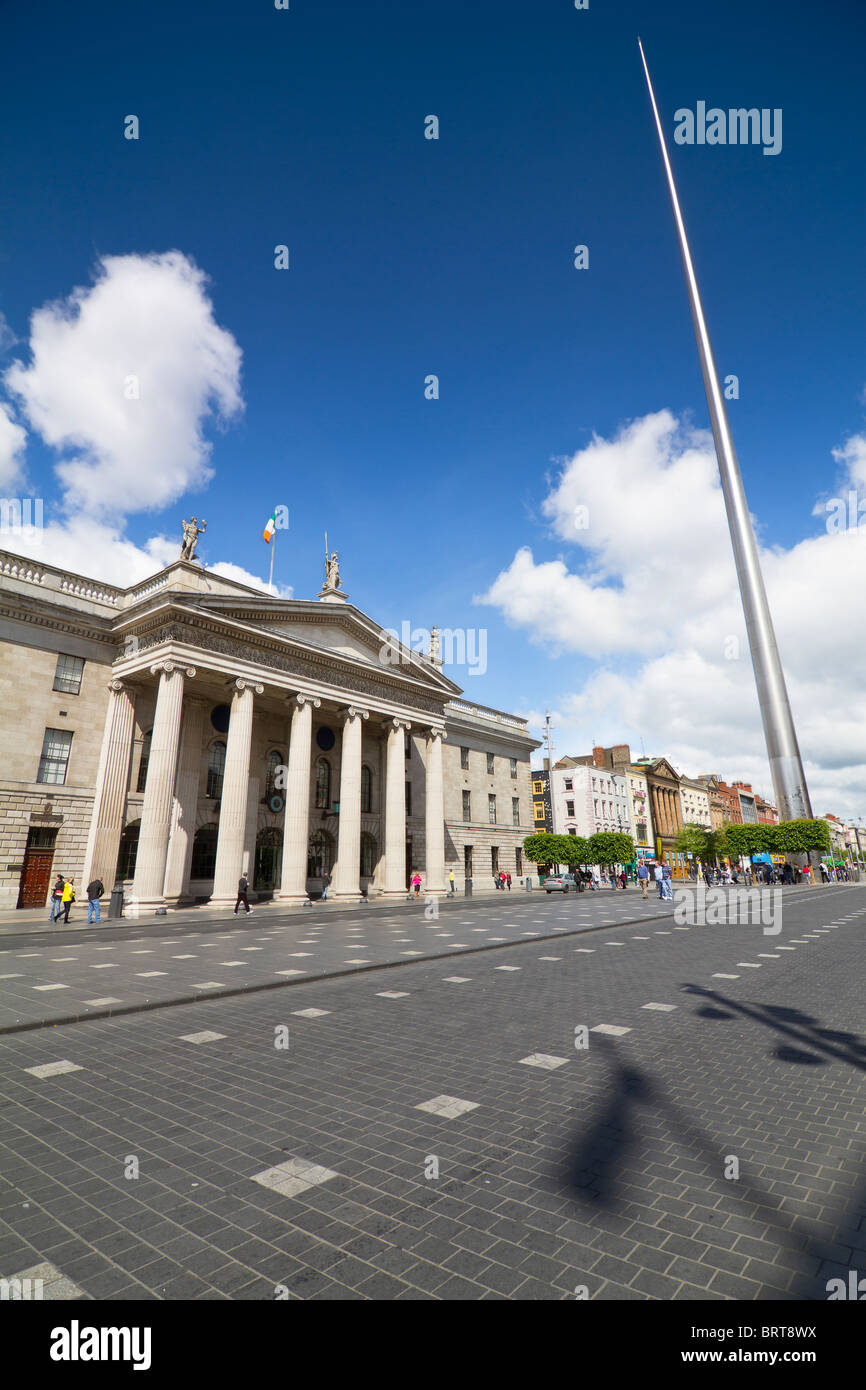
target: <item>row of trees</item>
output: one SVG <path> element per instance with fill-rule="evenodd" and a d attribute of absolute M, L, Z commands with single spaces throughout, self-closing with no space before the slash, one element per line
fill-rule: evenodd
<path fill-rule="evenodd" d="M 735 859 L 760 853 L 801 854 L 830 851 L 831 846 L 828 827 L 825 821 L 818 819 L 799 819 L 776 824 L 728 824 L 712 830 L 698 824 L 689 823 L 682 827 L 675 841 L 676 848 L 682 853 L 691 852 L 694 857 L 704 863 L 713 863 L 725 857 Z"/>
<path fill-rule="evenodd" d="M 605 866 L 631 863 L 636 857 L 633 839 L 630 835 L 617 832 L 599 832 L 587 838 L 569 835 L 557 835 L 541 832 L 526 837 L 523 843 L 524 852 L 528 860 L 540 869 L 548 869 L 554 865 L 564 864 L 571 868 L 595 864 Z"/>

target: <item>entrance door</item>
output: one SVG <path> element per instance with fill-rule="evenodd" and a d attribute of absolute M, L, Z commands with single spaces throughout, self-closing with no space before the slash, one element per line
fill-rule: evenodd
<path fill-rule="evenodd" d="M 406 888 L 409 889 L 411 884 L 411 878 L 415 868 L 412 862 L 412 839 L 407 837 L 405 849 L 406 871 Z"/>
<path fill-rule="evenodd" d="M 43 907 L 46 905 L 55 849 L 56 829 L 30 829 L 21 878 L 17 908 Z"/>

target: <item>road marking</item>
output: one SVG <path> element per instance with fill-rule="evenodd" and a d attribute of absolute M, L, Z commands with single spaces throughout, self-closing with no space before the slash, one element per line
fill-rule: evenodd
<path fill-rule="evenodd" d="M 37 991 L 46 991 L 69 988 L 69 986 L 65 984 L 61 984 L 53 984 L 36 986 L 32 986 L 33 989 Z"/>
<path fill-rule="evenodd" d="M 414 1108 L 437 1115 L 443 1118 L 452 1119 L 479 1107 L 479 1103 L 472 1102 L 445 1095 L 441 1095 L 415 1106 Z"/>
<path fill-rule="evenodd" d="M 186 1041 L 193 1044 L 200 1045 L 205 1043 L 224 1039 L 226 1035 L 221 1034 L 211 1031 L 205 1031 L 187 1035 L 181 1035 L 178 1040 Z"/>
<path fill-rule="evenodd" d="M 730 979 L 737 979 L 741 977 L 735 974 L 731 974 L 722 972 L 715 972 L 711 978 Z"/>
<path fill-rule="evenodd" d="M 552 1055 L 540 1053 L 534 1053 L 520 1060 L 519 1064 L 535 1067 L 547 1070 L 554 1070 L 561 1066 L 566 1064 L 569 1059 Z"/>
<path fill-rule="evenodd" d="M 377 997 L 383 997 L 391 999 L 397 999 L 405 997 L 409 997 L 408 992 L 388 991 L 383 991 L 381 992 L 377 992 Z"/>
<path fill-rule="evenodd" d="M 616 1036 L 621 1036 L 626 1034 L 631 1031 L 631 1028 L 622 1026 L 615 1025 L 601 1024 L 594 1027 L 589 1031 Z"/>
<path fill-rule="evenodd" d="M 678 1006 L 659 1003 L 651 1002 L 641 1006 L 644 1009 L 668 1012 L 675 1011 Z"/>
<path fill-rule="evenodd" d="M 328 1015 L 331 1011 L 324 1010 L 311 1007 L 299 1010 L 291 1011 L 294 1015 L 308 1018 L 312 1018 Z"/>
<path fill-rule="evenodd" d="M 61 1060 L 55 1062 L 24 1069 L 28 1073 L 40 1079 L 69 1073 L 83 1068 L 67 1060 Z"/>
<path fill-rule="evenodd" d="M 106 1006 L 123 1002 L 121 999 L 112 997 L 104 997 L 85 1001 L 83 1002 L 89 1006 Z"/>

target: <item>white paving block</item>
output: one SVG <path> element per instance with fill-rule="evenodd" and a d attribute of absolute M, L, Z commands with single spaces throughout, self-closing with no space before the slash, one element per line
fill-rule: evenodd
<path fill-rule="evenodd" d="M 534 1053 L 520 1060 L 520 1064 L 547 1070 L 553 1070 L 567 1063 L 568 1059 L 552 1055 L 540 1053 Z"/>
<path fill-rule="evenodd" d="M 58 1061 L 24 1069 L 28 1073 L 40 1079 L 65 1074 L 83 1069 L 82 1067 L 67 1060 Z"/>
<path fill-rule="evenodd" d="M 302 1192 L 335 1178 L 339 1175 L 334 1171 L 300 1158 L 296 1157 L 253 1176 L 253 1180 L 268 1188 L 290 1197 L 298 1195 Z"/>
<path fill-rule="evenodd" d="M 186 1041 L 193 1044 L 199 1045 L 224 1039 L 226 1035 L 211 1031 L 204 1031 L 187 1035 L 180 1035 L 179 1040 Z"/>
<path fill-rule="evenodd" d="M 443 1118 L 453 1119 L 480 1106 L 476 1103 L 445 1095 L 441 1095 L 414 1107 L 420 1110 L 438 1115 Z"/>

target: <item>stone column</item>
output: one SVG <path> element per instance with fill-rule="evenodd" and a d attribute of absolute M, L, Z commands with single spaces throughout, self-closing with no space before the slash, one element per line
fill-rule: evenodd
<path fill-rule="evenodd" d="M 429 894 L 442 895 L 446 892 L 445 871 L 443 760 L 442 743 L 446 736 L 443 728 L 433 727 L 428 734 L 426 748 L 425 809 L 426 863 L 426 878 L 425 891 Z"/>
<path fill-rule="evenodd" d="M 292 707 L 286 784 L 281 883 L 276 897 L 280 902 L 297 903 L 309 901 L 306 886 L 309 831 L 312 710 L 320 707 L 320 700 L 306 693 L 298 693 L 289 701 Z"/>
<path fill-rule="evenodd" d="M 109 895 L 114 885 L 129 779 L 134 719 L 134 699 L 129 689 L 123 682 L 116 680 L 109 684 L 109 698 L 97 776 L 95 796 L 85 856 L 82 891 L 93 878 L 101 879 Z"/>
<path fill-rule="evenodd" d="M 343 728 L 340 773 L 338 837 L 337 859 L 332 876 L 332 894 L 335 899 L 360 899 L 361 782 L 363 721 L 369 717 L 369 711 L 350 705 L 346 710 Z"/>
<path fill-rule="evenodd" d="M 405 736 L 411 728 L 410 722 L 400 718 L 393 718 L 386 723 L 387 737 L 386 793 L 385 804 L 385 869 L 383 895 L 393 897 L 406 895 L 406 810 L 405 787 Z"/>
<path fill-rule="evenodd" d="M 177 667 L 170 660 L 150 666 L 151 673 L 160 675 L 146 780 L 135 874 L 129 912 L 133 916 L 165 906 L 164 889 L 183 701 L 184 677 L 194 678 L 195 667 Z"/>
<path fill-rule="evenodd" d="M 233 692 L 228 733 L 217 842 L 214 886 L 208 906 L 222 908 L 235 905 L 237 898 L 237 886 L 242 871 L 247 808 L 254 700 L 254 694 L 263 694 L 264 686 L 239 677 L 232 684 Z"/>
<path fill-rule="evenodd" d="M 185 703 L 181 740 L 181 747 L 173 801 L 173 808 L 165 877 L 164 892 L 167 903 L 176 907 L 180 899 L 188 893 L 191 861 L 200 783 L 205 704 L 199 700 L 190 700 Z"/>

